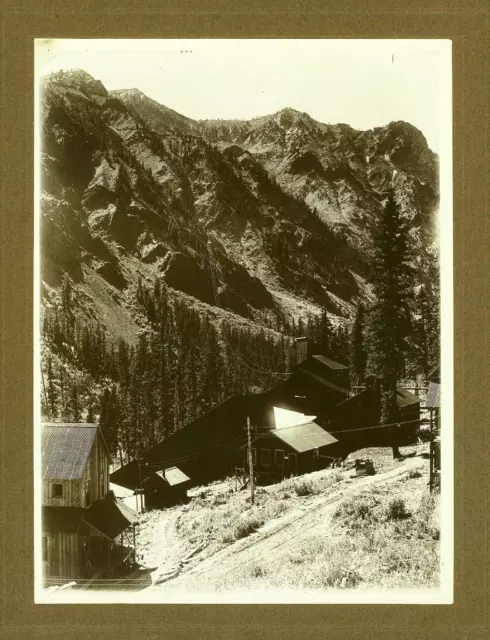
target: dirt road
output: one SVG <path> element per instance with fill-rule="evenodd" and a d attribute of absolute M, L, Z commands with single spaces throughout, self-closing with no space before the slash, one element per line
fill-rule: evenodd
<path fill-rule="evenodd" d="M 215 586 L 225 578 L 228 573 L 238 571 L 253 563 L 271 562 L 271 558 L 278 558 L 296 544 L 300 539 L 321 533 L 335 536 L 335 528 L 332 522 L 332 516 L 340 500 L 370 486 L 393 482 L 403 474 L 427 463 L 424 459 L 417 457 L 405 459 L 393 470 L 373 476 L 356 479 L 349 483 L 339 483 L 338 488 L 326 494 L 309 499 L 300 506 L 288 512 L 285 516 L 265 525 L 255 533 L 230 545 L 187 570 L 181 566 L 179 575 L 173 576 L 167 581 L 149 588 L 160 593 L 166 593 L 184 591 L 195 592 L 213 591 Z"/>

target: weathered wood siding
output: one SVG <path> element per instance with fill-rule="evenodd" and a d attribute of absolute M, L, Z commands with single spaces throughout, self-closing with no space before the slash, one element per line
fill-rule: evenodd
<path fill-rule="evenodd" d="M 43 481 L 43 506 L 64 507 L 85 507 L 83 486 L 84 488 L 84 479 L 80 480 L 69 480 L 52 479 Z M 51 497 L 51 486 L 54 484 L 61 484 L 63 487 L 62 497 Z"/>
<path fill-rule="evenodd" d="M 101 436 L 98 431 L 94 442 L 83 477 L 77 480 L 62 480 L 54 478 L 43 481 L 43 498 L 42 502 L 43 506 L 67 507 L 88 507 L 90 503 L 105 496 L 109 490 L 109 469 L 111 460 Z M 58 498 L 52 497 L 51 490 L 51 484 L 63 484 L 63 496 Z M 86 482 L 89 481 L 89 501 L 86 500 Z"/>
<path fill-rule="evenodd" d="M 102 437 L 98 431 L 87 466 L 87 477 L 90 481 L 90 502 L 103 498 L 109 492 L 109 469 L 111 460 L 103 441 Z"/>
<path fill-rule="evenodd" d="M 97 432 L 83 477 L 75 480 L 65 480 L 53 478 L 43 481 L 43 506 L 62 507 L 79 507 L 86 508 L 95 500 L 103 498 L 109 492 L 109 479 L 110 457 L 101 435 Z M 83 577 L 86 570 L 85 561 L 84 544 L 89 539 L 76 533 L 55 532 L 57 533 L 43 533 L 44 564 L 45 578 L 54 578 L 75 579 Z M 60 483 L 63 487 L 62 497 L 52 497 L 51 485 Z M 98 539 L 103 538 L 101 534 L 90 528 L 89 533 L 90 539 Z M 86 484 L 90 490 L 87 501 Z"/>
<path fill-rule="evenodd" d="M 43 561 L 45 578 L 55 578 L 74 579 L 82 577 L 84 572 L 83 544 L 84 538 L 75 533 L 53 533 L 49 534 L 43 534 L 47 548 L 47 558 Z"/>

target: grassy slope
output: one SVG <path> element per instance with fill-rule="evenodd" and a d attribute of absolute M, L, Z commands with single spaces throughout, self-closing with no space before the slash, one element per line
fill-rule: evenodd
<path fill-rule="evenodd" d="M 189 505 L 151 514 L 142 524 L 139 535 L 142 542 L 150 536 L 158 519 L 172 518 L 178 553 L 174 560 L 183 557 L 193 549 L 201 550 L 183 569 L 179 580 L 185 580 L 187 570 L 196 571 L 196 579 L 189 574 L 190 588 L 212 590 L 273 589 L 411 588 L 436 587 L 439 579 L 439 558 L 438 497 L 428 495 L 428 462 L 419 458 L 420 464 L 388 482 L 378 482 L 382 476 L 375 476 L 372 484 L 353 478 L 350 470 L 323 470 L 258 490 L 256 504 L 251 506 L 248 491 L 234 493 L 232 479 L 197 489 Z M 393 462 L 390 449 L 374 449 L 355 453 L 356 457 L 371 457 L 379 474 L 395 470 L 406 463 Z M 277 531 L 284 541 L 272 552 L 267 552 L 267 537 Z M 232 571 L 220 572 L 220 565 L 232 561 L 234 550 L 243 552 Z M 315 516 L 315 511 L 326 516 L 305 522 L 303 529 L 299 521 L 304 514 Z M 245 547 L 255 542 L 266 542 L 261 553 Z M 148 552 L 154 563 L 155 555 L 147 544 Z M 413 452 L 413 448 L 405 448 L 405 456 Z M 198 567 L 204 561 L 205 571 Z"/>

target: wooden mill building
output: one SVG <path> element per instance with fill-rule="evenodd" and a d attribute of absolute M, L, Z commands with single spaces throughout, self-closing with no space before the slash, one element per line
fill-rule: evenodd
<path fill-rule="evenodd" d="M 287 425 L 292 426 L 309 422 L 318 415 L 329 416 L 338 404 L 349 396 L 349 372 L 348 368 L 321 354 L 308 354 L 306 341 L 301 339 L 297 342 L 298 350 L 297 363 L 288 378 L 266 392 L 232 397 L 209 411 L 146 452 L 141 461 L 133 461 L 111 474 L 111 482 L 130 489 L 143 488 L 143 481 L 161 484 L 160 479 L 145 480 L 157 471 L 163 471 L 174 464 L 195 484 L 203 484 L 234 473 L 234 467 L 242 465 L 242 446 L 247 442 L 247 417 L 254 429 L 274 430 L 284 425 L 277 422 L 285 417 L 291 420 Z M 303 452 L 296 451 L 296 455 L 303 457 Z"/>
<path fill-rule="evenodd" d="M 405 446 L 417 442 L 417 434 L 420 424 L 420 398 L 399 386 L 397 388 L 397 402 L 399 413 L 399 423 L 391 428 L 386 428 L 380 425 L 381 413 L 381 394 L 379 384 L 374 383 L 341 403 L 328 416 L 321 416 L 317 421 L 340 441 L 338 447 L 344 456 L 355 450 L 367 447 Z"/>
<path fill-rule="evenodd" d="M 90 577 L 96 573 L 108 572 L 132 553 L 133 548 L 116 543 L 116 538 L 123 536 L 125 531 L 137 521 L 137 514 L 117 501 L 109 489 L 109 472 L 111 457 L 101 432 L 97 424 L 73 423 L 69 424 L 49 423 L 41 426 L 42 520 L 42 557 L 45 579 L 49 581 L 58 580 L 73 580 Z"/>

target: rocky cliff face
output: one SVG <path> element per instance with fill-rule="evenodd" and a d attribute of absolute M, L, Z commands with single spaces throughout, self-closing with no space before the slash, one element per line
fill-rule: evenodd
<path fill-rule="evenodd" d="M 195 121 L 149 99 L 137 90 L 106 91 L 102 84 L 81 70 L 50 75 L 45 81 L 42 102 L 42 272 L 47 302 L 66 272 L 77 285 L 79 313 L 100 319 L 111 335 L 132 339 L 142 324 L 132 305 L 137 280 L 153 281 L 157 278 L 188 297 L 189 306 L 198 301 L 262 324 L 325 309 L 337 317 L 349 317 L 356 302 L 369 294 L 369 257 L 372 223 L 381 209 L 385 189 L 392 179 L 406 215 L 412 220 L 413 244 L 422 251 L 433 241 L 432 230 L 438 202 L 437 161 L 419 130 L 401 121 L 370 131 L 358 132 L 346 125 L 326 125 L 292 109 L 248 121 Z"/>

